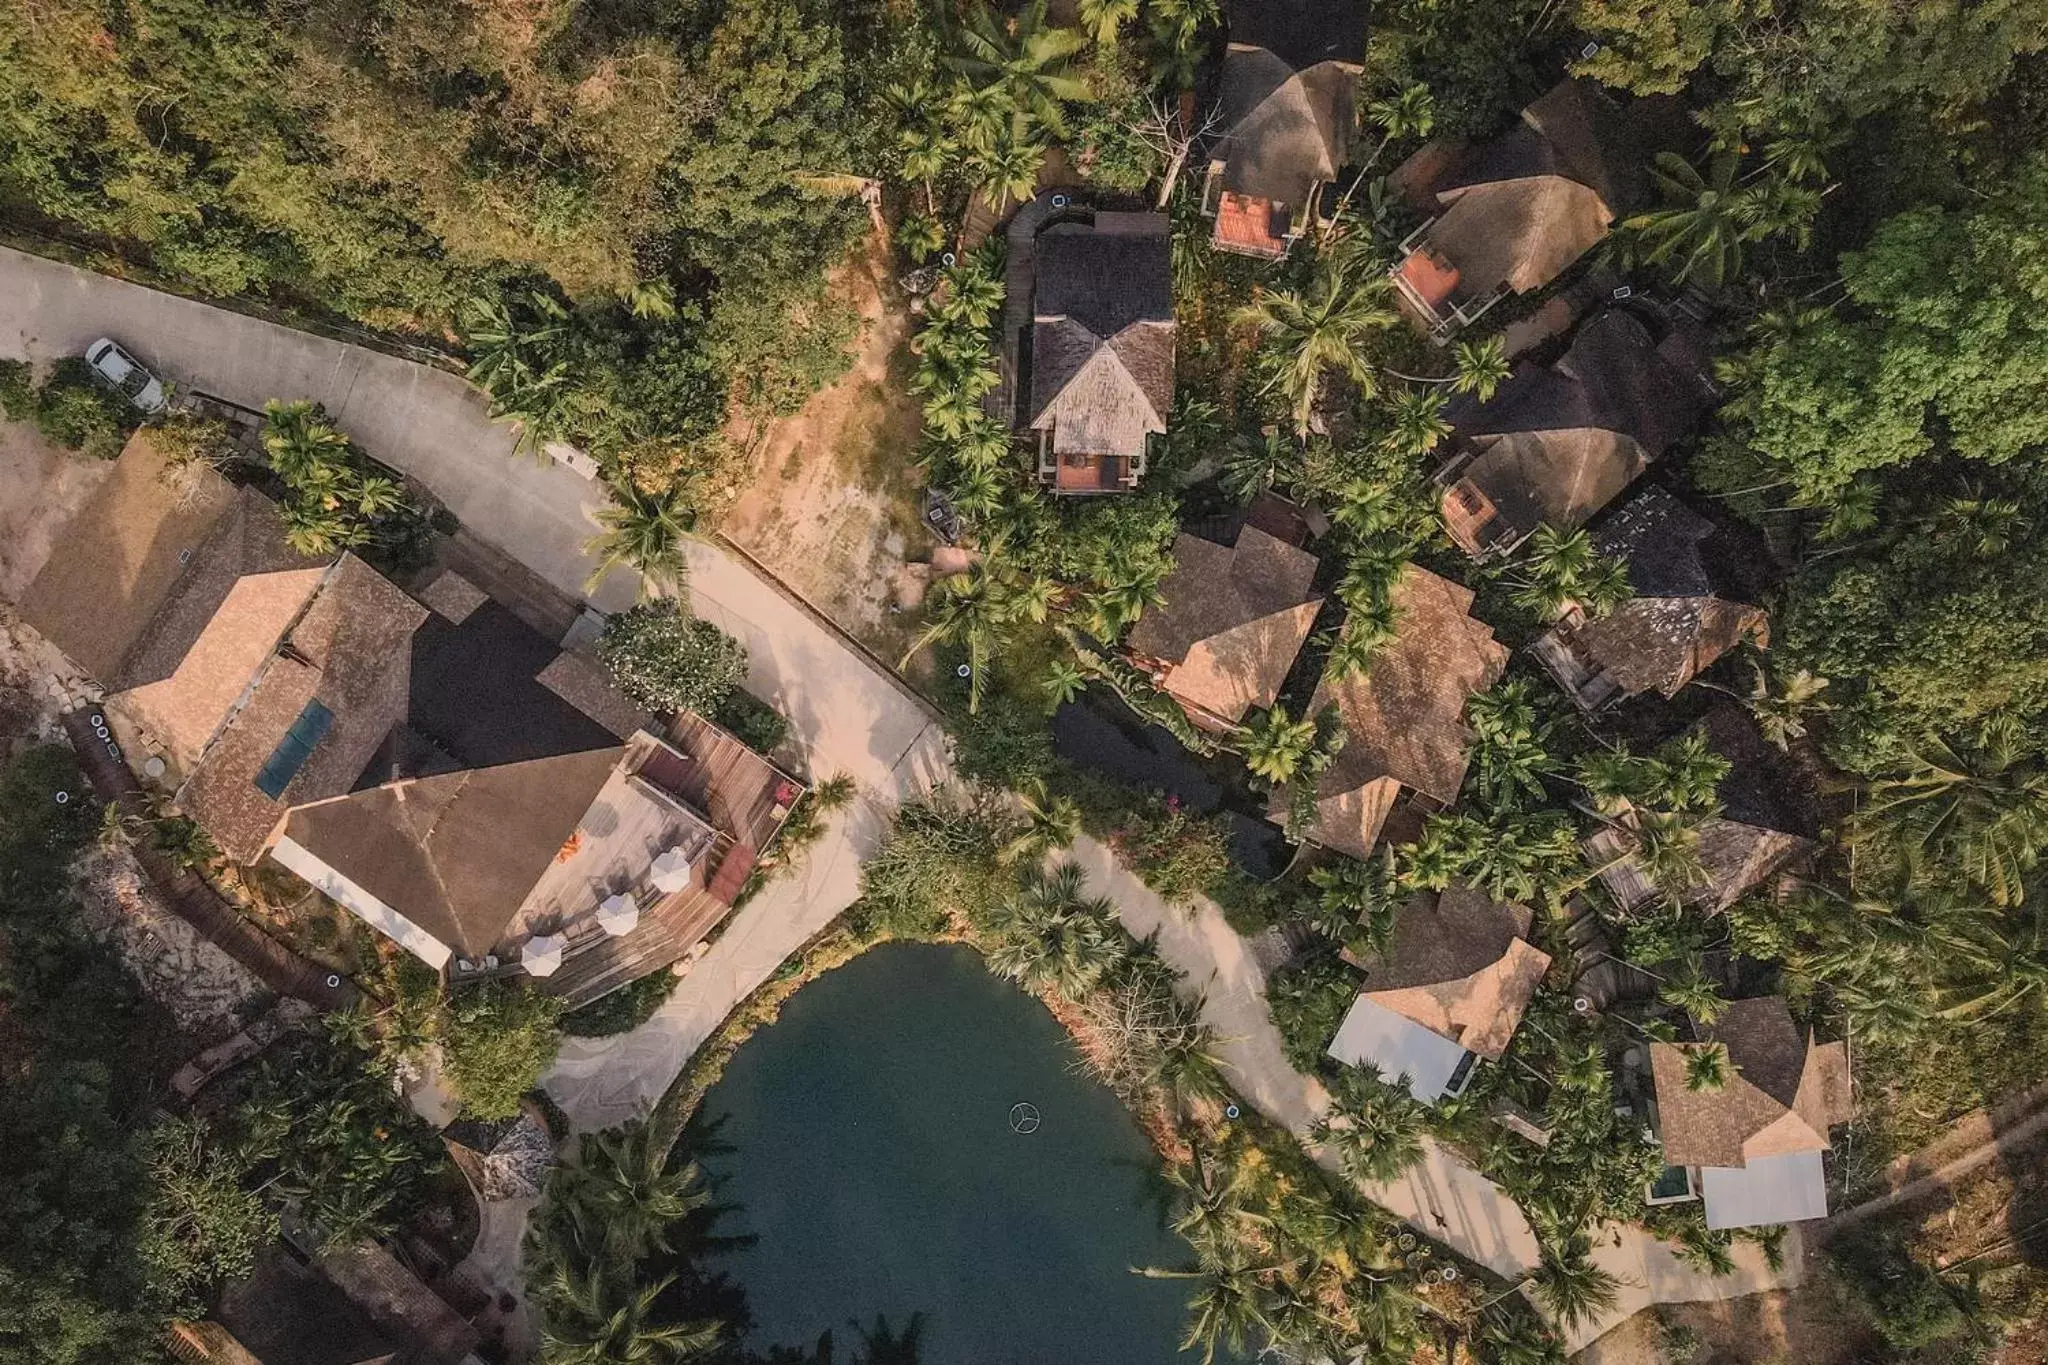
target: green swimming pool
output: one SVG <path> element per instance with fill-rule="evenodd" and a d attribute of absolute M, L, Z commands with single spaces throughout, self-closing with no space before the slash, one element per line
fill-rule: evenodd
<path fill-rule="evenodd" d="M 1181 1265 L 1189 1251 L 1163 1222 L 1155 1153 L 1114 1095 L 1075 1068 L 1075 1048 L 1041 1004 L 985 971 L 977 954 L 957 946 L 898 944 L 880 947 L 804 988 L 737 1054 L 701 1111 L 733 1150 L 706 1158 L 721 1200 L 740 1206 L 718 1231 L 754 1234 L 755 1243 L 716 1262 L 744 1286 L 755 1325 L 750 1346 L 808 1345 L 830 1328 L 846 1355 L 849 1319 L 926 1317 L 922 1365 L 1150 1365 L 1178 1360 L 1190 1283 L 1135 1277 L 1133 1265 Z"/>

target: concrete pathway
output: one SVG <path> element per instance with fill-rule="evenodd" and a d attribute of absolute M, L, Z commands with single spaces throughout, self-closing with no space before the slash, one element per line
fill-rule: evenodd
<path fill-rule="evenodd" d="M 1239 1092 L 1271 1120 L 1302 1137 L 1331 1103 L 1324 1087 L 1289 1064 L 1266 1001 L 1263 970 L 1217 906 L 1203 898 L 1189 911 L 1165 903 L 1096 841 L 1083 837 L 1070 853 L 1086 872 L 1091 889 L 1112 899 L 1130 932 L 1140 937 L 1156 934 L 1160 955 L 1185 975 L 1188 990 L 1203 994 L 1205 1016 L 1219 1039 L 1218 1052 Z M 1512 1280 L 1538 1261 L 1537 1240 L 1517 1205 L 1500 1189 L 1442 1144 L 1425 1140 L 1425 1158 L 1396 1182 L 1362 1187 L 1367 1196 L 1426 1234 Z M 1695 1271 L 1664 1244 L 1638 1229 L 1615 1225 L 1603 1237 L 1594 1259 L 1624 1282 L 1615 1312 L 1564 1334 L 1573 1351 L 1651 1303 L 1727 1299 L 1795 1283 L 1801 1258 L 1794 1233 L 1787 1243 L 1784 1275 L 1772 1274 L 1756 1247 L 1738 1243 L 1735 1274 L 1718 1278 Z M 1334 1155 L 1314 1148 L 1317 1162 L 1334 1170 Z"/>

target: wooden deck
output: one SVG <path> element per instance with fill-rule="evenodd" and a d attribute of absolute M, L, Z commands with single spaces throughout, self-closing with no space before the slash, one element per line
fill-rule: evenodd
<path fill-rule="evenodd" d="M 707 816 L 716 833 L 712 851 L 693 865 L 690 885 L 673 894 L 643 899 L 640 923 L 631 933 L 613 938 L 589 919 L 570 929 L 563 966 L 543 983 L 549 993 L 563 997 L 571 1008 L 586 1004 L 645 975 L 671 967 L 731 912 L 731 903 L 756 858 L 772 843 L 804 787 L 725 731 L 695 715 L 684 712 L 668 727 L 667 748 L 654 748 L 642 761 L 637 776 Z"/>

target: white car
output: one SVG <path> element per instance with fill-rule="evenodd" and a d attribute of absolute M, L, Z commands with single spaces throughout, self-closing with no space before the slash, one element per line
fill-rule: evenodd
<path fill-rule="evenodd" d="M 86 348 L 85 359 L 96 374 L 144 414 L 153 416 L 165 410 L 168 398 L 162 384 L 112 339 L 101 338 Z"/>

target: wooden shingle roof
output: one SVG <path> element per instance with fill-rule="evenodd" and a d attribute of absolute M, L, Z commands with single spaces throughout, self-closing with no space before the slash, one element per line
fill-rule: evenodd
<path fill-rule="evenodd" d="M 1697 1044 L 1654 1043 L 1651 1054 L 1666 1159 L 1677 1166 L 1743 1167 L 1749 1159 L 1828 1149 L 1830 1127 L 1851 1117 L 1851 1098 L 1845 1046 L 1841 1042 L 1820 1044 L 1799 1030 L 1781 996 L 1734 1001 L 1714 1026 L 1696 1025 Z M 1686 1084 L 1687 1052 L 1708 1043 L 1725 1047 L 1731 1075 L 1719 1090 L 1690 1090 Z"/>

